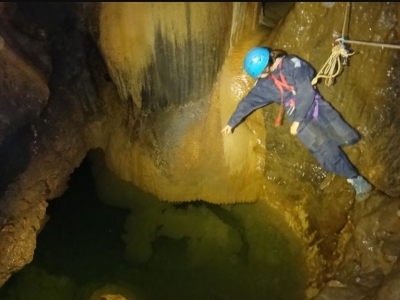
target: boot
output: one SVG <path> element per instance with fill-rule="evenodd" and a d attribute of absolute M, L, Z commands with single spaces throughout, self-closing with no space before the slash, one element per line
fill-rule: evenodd
<path fill-rule="evenodd" d="M 355 178 L 349 179 L 346 180 L 352 185 L 356 192 L 356 194 L 355 198 L 356 202 L 361 202 L 367 199 L 370 195 L 370 191 L 372 190 L 372 186 L 361 176 L 360 175 Z"/>
<path fill-rule="evenodd" d="M 351 146 L 357 144 L 360 139 L 360 136 L 353 133 L 349 133 L 342 137 L 343 142 L 339 143 L 339 146 L 345 147 L 346 146 Z"/>

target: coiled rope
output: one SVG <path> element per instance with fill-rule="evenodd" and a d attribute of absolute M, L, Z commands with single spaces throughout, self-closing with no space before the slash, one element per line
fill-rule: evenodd
<path fill-rule="evenodd" d="M 332 50 L 332 53 L 321 69 L 312 81 L 312 85 L 316 85 L 320 78 L 325 78 L 325 85 L 330 86 L 334 83 L 334 78 L 339 75 L 343 68 L 342 59 L 346 59 L 351 56 L 355 54 L 355 52 L 351 52 L 346 48 L 344 44 L 356 44 L 391 48 L 400 49 L 400 45 L 387 44 L 374 42 L 352 41 L 354 40 L 345 39 L 345 33 L 348 28 L 349 18 L 349 14 L 351 2 L 348 1 L 345 16 L 342 32 L 342 37 L 335 40 L 335 45 Z"/>
<path fill-rule="evenodd" d="M 325 78 L 325 83 L 328 87 L 332 85 L 335 77 L 340 74 L 343 68 L 341 60 L 341 56 L 342 57 L 346 58 L 355 54 L 355 52 L 349 53 L 342 43 L 338 43 L 332 50 L 332 53 L 321 69 L 317 75 L 312 81 L 312 85 L 316 85 L 320 78 Z"/>
<path fill-rule="evenodd" d="M 345 47 L 342 40 L 333 47 L 331 56 L 330 56 L 316 76 L 312 81 L 312 85 L 316 85 L 320 78 L 325 78 L 325 83 L 328 87 L 332 85 L 336 76 L 339 75 L 343 68 L 342 66 L 341 57 L 346 59 L 350 56 L 354 55 L 356 53 L 350 53 Z M 347 4 L 345 16 L 343 24 L 342 33 L 342 39 L 345 35 L 346 30 L 348 27 L 350 6 L 350 2 L 349 1 Z"/>

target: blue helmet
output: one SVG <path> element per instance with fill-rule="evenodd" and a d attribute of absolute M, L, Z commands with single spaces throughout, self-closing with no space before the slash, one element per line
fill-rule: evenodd
<path fill-rule="evenodd" d="M 258 78 L 262 73 L 265 68 L 268 64 L 270 56 L 270 52 L 267 48 L 259 47 L 255 47 L 248 52 L 245 57 L 243 66 L 245 71 L 253 78 Z"/>

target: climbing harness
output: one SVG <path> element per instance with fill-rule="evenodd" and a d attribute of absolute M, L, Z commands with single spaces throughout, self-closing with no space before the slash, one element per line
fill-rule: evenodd
<path fill-rule="evenodd" d="M 317 120 L 319 109 L 318 110 L 319 103 L 319 99 L 320 101 L 321 97 L 318 91 L 316 91 L 314 98 L 315 104 L 314 111 L 313 109 L 312 115 L 314 120 Z M 312 110 L 309 110 L 308 114 L 306 115 L 310 116 Z"/>
<path fill-rule="evenodd" d="M 277 127 L 281 126 L 284 112 L 284 107 L 288 108 L 287 109 L 287 113 L 289 116 L 294 112 L 295 108 L 296 101 L 295 97 L 292 98 L 285 104 L 283 99 L 284 93 L 284 88 L 292 92 L 294 97 L 296 93 L 294 86 L 288 85 L 288 84 L 281 70 L 279 75 L 280 79 L 279 81 L 274 74 L 270 74 L 271 79 L 273 80 L 281 95 L 281 99 L 280 106 L 275 122 L 275 126 Z M 316 91 L 314 99 L 315 103 L 314 110 L 310 110 L 307 115 L 310 116 L 312 111 L 313 119 L 316 120 L 318 116 L 318 103 L 320 99 L 320 95 L 318 91 Z M 281 69 L 282 64 L 282 60 L 278 63 L 278 68 Z M 315 90 L 317 88 L 314 86 Z"/>
<path fill-rule="evenodd" d="M 316 85 L 319 78 L 325 78 L 325 84 L 330 87 L 334 82 L 334 78 L 340 74 L 343 66 L 347 65 L 349 57 L 355 54 L 346 44 L 356 44 L 391 48 L 400 49 L 400 45 L 387 44 L 381 43 L 372 42 L 354 41 L 347 38 L 345 34 L 349 21 L 349 14 L 351 3 L 352 2 L 348 2 L 345 15 L 342 32 L 342 36 L 335 40 L 334 46 L 331 55 L 318 73 L 314 78 L 311 83 L 312 85 Z"/>
<path fill-rule="evenodd" d="M 275 126 L 277 127 L 281 126 L 283 117 L 284 109 L 284 98 L 283 100 L 284 92 L 284 88 L 292 92 L 293 95 L 297 95 L 296 94 L 294 87 L 287 84 L 287 82 L 281 71 L 280 71 L 279 75 L 280 79 L 280 81 L 277 79 L 275 75 L 271 74 L 270 75 L 271 78 L 280 92 L 281 96 L 281 100 L 279 109 L 278 114 L 275 121 Z M 288 101 L 287 106 L 291 106 L 288 110 L 288 115 L 292 114 L 295 108 L 295 102 L 294 98 L 293 98 Z M 279 69 L 280 69 L 282 64 L 282 60 L 281 60 L 278 65 Z"/>

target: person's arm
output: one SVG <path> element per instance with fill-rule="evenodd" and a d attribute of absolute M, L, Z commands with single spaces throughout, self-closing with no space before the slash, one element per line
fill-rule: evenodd
<path fill-rule="evenodd" d="M 223 129 L 225 129 L 229 126 L 231 130 L 237 126 L 242 120 L 244 118 L 257 109 L 273 102 L 273 100 L 269 98 L 270 93 L 268 92 L 268 88 L 270 79 L 260 79 L 256 84 L 244 98 L 239 102 L 235 111 L 232 115 L 228 122 L 228 126 Z"/>
<path fill-rule="evenodd" d="M 228 125 L 226 125 L 221 131 L 221 133 L 227 134 L 228 135 L 232 133 L 232 127 Z"/>

